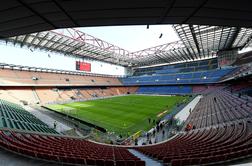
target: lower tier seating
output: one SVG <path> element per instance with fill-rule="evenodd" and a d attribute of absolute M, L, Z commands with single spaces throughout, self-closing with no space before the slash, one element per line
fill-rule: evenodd
<path fill-rule="evenodd" d="M 53 133 L 57 133 L 56 131 L 51 128 L 50 128 L 43 122 L 27 111 L 25 110 L 20 106 L 16 104 L 11 103 L 3 100 L 0 100 L 0 128 L 9 128 L 21 130 L 33 131 L 38 132 Z"/>
<path fill-rule="evenodd" d="M 142 166 L 146 163 L 129 152 L 128 148 L 134 149 L 152 158 L 160 160 L 166 165 L 178 166 L 191 165 L 214 165 L 252 157 L 252 118 L 251 113 L 252 111 L 251 98 L 246 98 L 232 93 L 222 88 L 214 88 L 205 94 L 201 100 L 192 111 L 185 124 L 191 124 L 192 129 L 186 131 L 182 130 L 173 138 L 165 142 L 159 144 L 134 147 L 124 147 L 99 144 L 79 138 L 75 138 L 50 134 L 42 134 L 24 131 L 14 131 L 10 129 L 0 129 L 0 147 L 18 154 L 28 156 L 37 159 L 66 164 L 96 165 L 103 166 Z"/>
<path fill-rule="evenodd" d="M 161 160 L 166 164 L 170 164 L 174 166 L 196 165 L 213 164 L 213 165 L 218 163 L 227 162 L 238 159 L 243 158 L 247 158 L 252 157 L 252 128 L 251 119 L 249 119 L 235 122 L 210 128 L 198 129 L 178 134 L 175 138 L 167 142 L 156 145 L 134 148 L 137 150 L 151 157 Z"/>
<path fill-rule="evenodd" d="M 192 93 L 192 87 L 190 86 L 143 86 L 138 88 L 137 93 L 142 94 L 165 94 L 163 95 L 168 94 L 188 94 Z"/>
<path fill-rule="evenodd" d="M 222 124 L 228 122 L 246 118 L 252 118 L 252 98 L 250 97 L 246 97 L 240 96 L 240 98 L 237 94 L 233 94 L 228 91 L 224 90 L 216 90 L 211 93 L 208 93 L 204 95 L 204 96 L 196 106 L 193 111 L 188 118 L 186 122 L 186 124 L 190 124 L 196 128 L 201 128 L 208 127 L 214 125 Z"/>
<path fill-rule="evenodd" d="M 40 103 L 42 104 L 54 102 L 58 102 L 74 100 L 89 99 L 99 97 L 103 97 L 128 94 L 134 93 L 137 91 L 138 87 L 104 87 L 100 88 L 96 87 L 90 88 L 43 88 L 38 87 L 34 88 L 24 88 L 20 87 L 15 89 L 11 88 L 6 88 L 0 89 L 0 99 L 8 100 L 8 101 L 19 104 L 23 104 L 24 101 L 28 103 L 29 104 L 35 104 Z"/>
<path fill-rule="evenodd" d="M 127 148 L 114 146 L 99 144 L 88 141 L 82 139 L 65 137 L 52 135 L 43 135 L 39 134 L 23 133 L 10 131 L 6 131 L 0 130 L 0 147 L 13 152 L 23 155 L 38 159 L 47 160 L 56 162 L 86 165 L 111 166 L 115 165 L 122 166 L 144 166 L 145 162 L 136 157 L 127 150 Z"/>
<path fill-rule="evenodd" d="M 226 162 L 241 158 L 247 158 L 252 156 L 252 103 L 251 98 L 243 98 L 240 96 L 232 93 L 221 88 L 217 88 L 206 93 L 193 110 L 185 123 L 185 126 L 189 125 L 193 127 L 185 132 L 181 132 L 174 138 L 169 141 L 157 145 L 138 147 L 135 149 L 151 157 L 161 160 L 166 164 L 170 164 L 173 166 L 215 164 L 219 162 Z"/>

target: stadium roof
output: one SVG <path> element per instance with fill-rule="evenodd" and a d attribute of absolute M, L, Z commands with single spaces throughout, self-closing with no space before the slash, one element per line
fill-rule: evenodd
<path fill-rule="evenodd" d="M 235 0 L 170 0 L 166 1 L 160 0 L 128 0 L 120 1 L 112 0 L 102 1 L 94 0 L 90 1 L 72 0 L 9 0 L 0 5 L 0 37 L 4 38 L 7 42 L 11 41 L 15 44 L 25 45 L 32 48 L 39 48 L 62 53 L 66 55 L 71 55 L 95 59 L 125 66 L 133 66 L 137 67 L 142 66 L 185 61 L 214 57 L 219 50 L 227 50 L 246 47 L 250 45 L 252 36 L 252 30 L 248 27 L 252 27 L 252 11 L 251 7 L 252 1 L 242 0 L 239 1 Z M 130 52 L 126 50 L 102 40 L 73 29 L 67 29 L 62 32 L 52 29 L 70 27 L 101 26 L 102 25 L 150 25 L 153 24 L 176 24 L 172 26 L 179 36 L 180 40 L 175 42 L 169 43 L 135 52 Z"/>
<path fill-rule="evenodd" d="M 61 28 L 95 26 L 122 25 L 141 25 L 164 24 L 183 24 L 223 26 L 248 27 L 252 27 L 252 1 L 246 0 L 165 0 L 110 0 L 103 1 L 97 0 L 14 0 L 9 0 L 1 3 L 0 12 L 0 37 L 8 37 L 37 32 Z"/>
<path fill-rule="evenodd" d="M 40 32 L 12 37 L 5 39 L 7 43 L 11 41 L 14 45 L 19 44 L 21 47 L 25 45 L 31 49 L 37 49 L 35 48 L 44 49 L 53 52 L 58 52 L 67 55 L 75 56 L 94 59 L 120 65 L 137 67 L 167 63 L 172 63 L 196 60 L 215 57 L 217 52 L 219 51 L 235 49 L 241 49 L 250 46 L 252 35 L 252 29 L 248 28 L 213 26 L 178 24 L 172 26 L 181 40 L 134 52 L 130 52 L 124 49 L 92 36 L 75 29 L 66 29 L 47 31 Z"/>

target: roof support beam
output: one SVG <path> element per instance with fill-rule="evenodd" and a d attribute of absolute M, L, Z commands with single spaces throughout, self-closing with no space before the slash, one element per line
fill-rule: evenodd
<path fill-rule="evenodd" d="M 223 29 L 225 28 L 222 27 L 221 33 L 219 41 L 217 50 L 219 51 L 220 49 L 220 44 L 222 40 L 223 34 Z"/>
<path fill-rule="evenodd" d="M 49 43 L 53 43 L 55 38 L 58 36 L 54 35 L 53 37 L 46 42 L 43 46 L 45 48 L 47 48 L 49 44 Z"/>
<path fill-rule="evenodd" d="M 156 54 L 153 56 L 157 57 L 158 60 L 163 60 L 161 61 L 167 62 L 166 59 L 162 58 L 160 55 Z"/>
<path fill-rule="evenodd" d="M 36 40 L 40 33 L 39 31 L 34 37 L 33 35 L 33 38 L 28 47 L 29 49 L 29 47 L 34 45 L 35 40 Z"/>
<path fill-rule="evenodd" d="M 163 55 L 161 59 L 165 62 L 168 63 L 170 63 L 170 58 L 167 57 L 169 56 L 165 56 L 169 53 L 165 52 L 160 52 L 162 53 L 159 53 Z"/>
<path fill-rule="evenodd" d="M 20 36 L 16 36 L 13 44 L 15 46 L 18 40 L 18 37 Z"/>
<path fill-rule="evenodd" d="M 190 57 L 191 57 L 192 60 L 194 60 L 194 57 L 188 48 L 183 39 L 178 31 L 178 30 L 174 25 L 173 27 L 177 33 L 180 38 L 180 39 L 183 43 L 185 45 Z M 181 31 L 184 33 L 185 37 L 186 40 L 192 50 L 195 55 L 196 53 L 194 51 L 190 41 L 187 36 L 185 31 L 183 27 L 181 27 Z"/>
<path fill-rule="evenodd" d="M 178 57 L 176 55 L 173 51 L 170 51 L 170 54 L 172 54 L 172 56 L 170 56 L 172 60 L 172 62 L 174 62 L 178 61 Z"/>
<path fill-rule="evenodd" d="M 53 48 L 56 44 L 60 45 L 59 42 L 64 38 L 62 37 L 60 38 L 56 41 L 50 46 L 50 49 L 55 50 L 55 49 L 57 46 L 54 48 Z"/>
<path fill-rule="evenodd" d="M 52 48 L 52 51 L 58 51 L 58 47 L 59 49 L 62 45 L 61 42 L 63 39 L 64 38 L 60 38 L 56 43 L 58 43 L 58 45 L 54 48 Z"/>
<path fill-rule="evenodd" d="M 200 30 L 200 26 L 198 24 L 197 28 L 198 27 L 199 34 L 199 38 L 201 46 L 200 47 L 202 50 L 202 53 L 205 59 L 205 55 L 204 46 L 202 41 L 202 39 L 203 41 L 202 36 L 201 34 L 202 34 Z M 199 58 L 202 58 L 201 53 L 201 52 L 199 52 Z M 198 50 L 200 51 L 200 49 Z"/>
<path fill-rule="evenodd" d="M 29 36 L 29 34 L 25 35 L 25 36 L 20 46 L 22 48 L 26 42 L 26 41 Z"/>
<path fill-rule="evenodd" d="M 235 27 L 235 32 L 233 34 L 231 39 L 229 43 L 227 43 L 226 48 L 227 49 L 231 49 L 233 44 L 239 33 L 241 29 L 242 28 Z"/>
<path fill-rule="evenodd" d="M 170 11 L 173 7 L 176 1 L 177 0 L 172 0 L 170 4 L 170 1 L 166 1 L 169 2 L 166 6 L 166 7 L 163 12 L 158 22 L 156 23 L 161 24 L 163 22 Z"/>
<path fill-rule="evenodd" d="M 175 50 L 180 54 L 183 60 L 186 61 L 187 59 L 185 56 L 187 55 L 183 49 L 179 49 Z M 182 50 L 182 52 L 180 51 Z"/>
<path fill-rule="evenodd" d="M 35 10 L 25 2 L 22 0 L 17 0 L 19 3 L 30 11 L 37 16 L 48 24 L 54 28 L 52 29 L 56 29 L 59 27 L 56 26 L 50 21 L 41 14 Z"/>
<path fill-rule="evenodd" d="M 39 45 L 49 36 L 49 32 L 45 34 L 43 38 L 40 39 L 38 38 L 40 40 L 38 44 L 34 47 L 35 49 L 41 46 Z"/>
<path fill-rule="evenodd" d="M 191 14 L 182 22 L 182 24 L 186 24 L 190 18 L 194 16 L 204 5 L 208 2 L 208 0 L 204 0 Z"/>
<path fill-rule="evenodd" d="M 76 45 L 70 46 L 70 43 L 69 45 L 69 49 L 65 50 L 66 53 L 69 53 L 70 50 L 74 48 L 77 48 L 75 47 L 81 44 L 79 43 L 74 44 Z"/>
<path fill-rule="evenodd" d="M 73 41 L 67 44 L 64 44 L 66 45 L 61 48 L 62 52 L 66 47 L 71 47 L 71 44 L 75 42 L 76 41 Z M 70 39 L 68 39 L 63 43 L 67 43 Z"/>
<path fill-rule="evenodd" d="M 178 51 L 180 50 L 174 50 L 174 52 L 173 50 L 174 54 L 176 54 L 178 58 L 177 62 L 178 61 L 183 61 L 184 59 L 184 58 L 180 52 Z"/>
<path fill-rule="evenodd" d="M 59 4 L 57 0 L 52 0 L 57 7 L 72 21 L 75 26 L 80 27 L 82 27 L 77 23 L 78 22 L 74 20 L 69 14 L 62 6 L 61 4 L 60 6 L 60 2 Z"/>
<path fill-rule="evenodd" d="M 193 40 L 196 46 L 199 56 L 200 56 L 201 52 L 200 51 L 199 45 L 197 39 L 194 29 L 192 25 L 189 25 L 190 30 L 193 38 Z M 196 56 L 196 55 L 195 54 L 195 56 Z"/>
<path fill-rule="evenodd" d="M 246 41 L 240 48 L 240 50 L 246 47 L 247 46 L 248 46 L 252 39 L 252 33 L 249 37 L 249 39 L 248 37 Z"/>

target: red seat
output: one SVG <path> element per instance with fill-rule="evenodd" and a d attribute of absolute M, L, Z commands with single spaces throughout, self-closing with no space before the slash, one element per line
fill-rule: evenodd
<path fill-rule="evenodd" d="M 68 162 L 68 158 L 64 156 L 59 156 L 59 161 L 64 162 Z"/>
<path fill-rule="evenodd" d="M 181 159 L 172 159 L 171 162 L 171 166 L 181 166 Z"/>
<path fill-rule="evenodd" d="M 126 166 L 135 166 L 135 161 L 133 160 L 126 160 Z"/>
<path fill-rule="evenodd" d="M 198 158 L 191 158 L 190 165 L 198 165 L 200 163 L 200 159 Z"/>
<path fill-rule="evenodd" d="M 84 164 L 85 166 L 85 159 L 81 158 L 77 158 L 76 161 L 77 164 Z"/>
<path fill-rule="evenodd" d="M 88 158 L 87 160 L 86 158 L 86 164 L 89 165 L 96 165 L 96 163 L 94 159 L 92 159 Z"/>
<path fill-rule="evenodd" d="M 174 157 L 170 156 L 168 157 L 164 157 L 163 160 L 164 163 L 170 163 L 173 158 Z"/>
<path fill-rule="evenodd" d="M 76 163 L 76 158 L 74 157 L 68 157 L 68 162 L 71 163 Z"/>
<path fill-rule="evenodd" d="M 100 159 L 96 160 L 96 165 L 99 166 L 104 166 L 105 164 L 104 160 L 103 159 Z"/>
<path fill-rule="evenodd" d="M 126 164 L 124 160 L 117 160 L 116 162 L 116 166 L 126 166 Z"/>
<path fill-rule="evenodd" d="M 191 161 L 191 159 L 189 158 L 185 158 L 187 159 L 182 159 L 181 161 L 181 165 L 186 166 L 186 165 L 190 165 Z"/>
<path fill-rule="evenodd" d="M 105 160 L 105 166 L 113 166 L 114 165 L 114 161 L 112 160 Z"/>
<path fill-rule="evenodd" d="M 135 161 L 135 165 L 138 166 L 145 166 L 145 161 L 140 160 L 136 160 L 138 161 Z"/>

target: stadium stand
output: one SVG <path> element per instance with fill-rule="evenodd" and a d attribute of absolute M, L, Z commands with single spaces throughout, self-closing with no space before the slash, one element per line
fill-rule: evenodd
<path fill-rule="evenodd" d="M 246 52 L 242 54 L 240 54 L 236 60 L 232 65 L 241 66 L 239 65 L 247 64 L 252 62 L 252 52 L 250 51 L 248 52 Z"/>
<path fill-rule="evenodd" d="M 122 81 L 124 85 L 158 85 L 181 84 L 195 84 L 214 83 L 219 82 L 222 77 L 231 72 L 235 69 L 235 67 L 231 67 L 219 69 L 217 67 L 217 61 L 216 59 L 212 59 L 210 60 L 198 61 L 194 62 L 171 65 L 162 66 L 147 68 L 143 68 L 136 70 L 136 71 L 133 76 L 132 76 L 125 78 L 121 78 L 121 82 Z"/>
<path fill-rule="evenodd" d="M 159 74 L 165 74 L 180 73 L 193 72 L 198 71 L 202 71 L 214 69 L 217 69 L 218 65 L 216 57 L 212 59 L 199 61 L 183 63 L 171 65 L 162 66 L 147 68 L 139 68 L 134 72 L 134 76 L 148 75 Z"/>
<path fill-rule="evenodd" d="M 169 94 L 188 94 L 192 93 L 192 87 L 190 86 L 141 86 L 143 87 L 139 87 L 139 90 L 138 88 L 137 93 L 142 94 L 164 94 L 162 95 Z"/>
<path fill-rule="evenodd" d="M 197 86 L 193 86 L 192 91 L 192 92 L 196 94 L 199 93 L 200 93 L 206 90 L 208 87 L 207 85 L 195 85 Z"/>
<path fill-rule="evenodd" d="M 201 100 L 195 108 L 193 114 L 191 114 L 188 118 L 186 122 L 191 124 L 197 128 L 202 128 L 220 124 L 241 119 L 250 118 L 252 117 L 252 111 L 251 113 L 252 107 L 252 98 L 246 95 L 246 99 L 239 97 L 235 94 L 231 94 L 231 93 L 225 90 L 218 90 L 208 94 L 203 98 Z"/>
<path fill-rule="evenodd" d="M 13 69 L 0 69 L 0 77 L 1 85 L 18 86 L 30 86 L 34 85 L 39 86 L 51 86 L 55 85 L 60 86 L 64 86 L 63 85 L 67 86 L 72 85 L 70 86 L 99 85 L 122 85 L 120 81 L 116 78 L 115 77 L 101 76 L 78 75 L 77 74 L 77 73 L 73 74 L 69 74 L 44 72 L 26 71 Z"/>
<path fill-rule="evenodd" d="M 15 154 L 33 159 L 41 166 L 40 160 L 55 162 L 51 164 L 70 165 L 127 166 L 139 166 L 150 165 L 129 150 L 141 152 L 147 160 L 152 158 L 161 161 L 160 165 L 179 166 L 190 165 L 227 165 L 236 160 L 241 161 L 252 158 L 252 96 L 251 80 L 252 68 L 252 52 L 247 52 L 252 46 L 252 41 L 251 1 L 209 1 L 205 0 L 191 1 L 181 1 L 177 0 L 169 1 L 107 1 L 103 3 L 65 0 L 41 1 L 18 0 L 2 3 L 0 14 L 0 35 L 2 43 L 29 49 L 34 55 L 38 51 L 46 51 L 52 63 L 51 53 L 57 53 L 67 57 L 69 63 L 76 61 L 76 71 L 65 71 L 23 66 L 0 64 L 0 150 L 9 151 Z M 178 131 L 181 126 L 175 125 L 177 134 L 165 141 L 154 145 L 127 147 L 97 143 L 78 137 L 72 137 L 60 135 L 34 116 L 15 103 L 26 105 L 31 104 L 36 104 L 36 108 L 42 109 L 41 105 L 52 103 L 60 103 L 102 98 L 109 96 L 125 95 L 133 93 L 144 94 L 177 95 L 190 94 L 191 102 L 187 106 L 177 104 L 177 113 L 182 108 L 190 113 L 186 121 L 182 123 L 182 130 Z M 119 47 L 70 27 L 80 27 L 122 25 L 143 25 L 148 27 L 157 24 L 173 24 L 172 27 L 178 38 L 172 42 L 133 52 L 128 51 Z M 133 75 L 125 77 L 83 73 L 79 71 L 81 62 L 90 61 L 88 72 L 100 72 L 95 64 L 91 71 L 91 65 L 98 61 L 125 67 L 122 74 L 133 73 Z M 156 119 L 160 114 L 166 116 L 168 104 L 165 110 L 149 119 L 149 126 L 154 117 L 151 132 L 155 133 L 161 123 Z M 135 140 L 140 135 L 142 130 L 129 137 L 129 142 Z M 47 112 L 53 120 L 67 120 Z M 9 162 L 3 163 L 0 155 L 0 165 L 16 165 Z M 141 103 L 138 108 L 143 114 L 147 112 L 140 110 L 146 106 Z M 108 132 L 108 136 L 122 137 L 112 132 Z M 173 117 L 161 122 L 173 123 Z M 136 99 L 123 107 L 137 103 Z M 128 125 L 115 118 L 127 129 Z M 112 110 L 108 109 L 109 113 L 103 113 L 108 117 Z M 75 124 L 71 130 L 75 130 L 79 126 Z M 158 39 L 164 35 L 162 31 Z M 193 101 L 196 106 L 191 108 Z M 146 137 L 150 134 L 146 130 Z M 8 55 L 2 50 L 2 54 Z M 156 107 L 154 103 L 152 110 Z"/>
<path fill-rule="evenodd" d="M 166 164 L 178 165 L 216 164 L 251 157 L 252 151 L 251 140 L 252 133 L 251 116 L 252 104 L 252 97 L 241 98 L 220 87 L 210 88 L 209 94 L 204 94 L 204 96 L 193 111 L 186 122 L 186 124 L 191 124 L 195 127 L 190 131 L 181 131 L 172 139 L 162 143 L 150 146 L 130 147 L 144 154 L 162 161 Z M 43 134 L 28 132 L 13 131 L 6 129 L 0 131 L 0 146 L 7 150 L 12 151 L 19 154 L 38 159 L 63 163 L 94 165 L 134 165 L 138 166 L 145 165 L 145 162 L 136 157 L 129 152 L 126 147 L 122 147 L 99 144 L 77 138 L 47 134 Z"/>
<path fill-rule="evenodd" d="M 107 87 L 103 88 L 88 88 L 68 89 L 58 89 L 52 88 L 54 89 L 44 88 L 36 88 L 36 90 L 35 90 L 39 98 L 41 103 L 45 103 L 57 101 L 77 100 L 87 100 L 92 98 L 105 97 L 110 96 L 121 95 L 130 93 L 135 93 L 137 89 L 137 87 Z"/>
<path fill-rule="evenodd" d="M 126 65 L 136 67 L 133 75 L 123 78 L 115 76 L 89 74 L 85 73 L 55 70 L 0 64 L 0 99 L 0 148 L 31 158 L 63 164 L 74 164 L 108 166 L 144 166 L 145 162 L 128 151 L 129 147 L 150 157 L 161 161 L 166 165 L 176 166 L 193 165 L 215 165 L 252 157 L 252 97 L 240 93 L 242 89 L 251 89 L 251 82 L 246 82 L 227 85 L 226 82 L 238 78 L 250 76 L 252 68 L 251 63 L 251 52 L 245 53 L 237 57 L 236 61 L 229 66 L 221 65 L 216 58 L 189 62 L 206 55 L 214 57 L 219 56 L 218 51 L 232 48 L 237 41 L 236 36 L 244 36 L 238 43 L 245 39 L 246 35 L 241 33 L 245 30 L 241 28 L 228 31 L 234 35 L 232 40 L 228 41 L 230 34 L 221 34 L 229 32 L 223 28 L 221 30 L 217 27 L 208 31 L 214 32 L 213 47 L 206 47 L 201 43 L 208 43 L 209 34 L 207 33 L 207 40 L 201 38 L 207 30 L 203 27 L 198 26 L 198 37 L 195 31 L 195 27 L 190 25 L 173 25 L 182 41 L 175 42 L 179 49 L 175 47 L 167 52 L 167 59 L 163 60 L 163 51 L 153 49 L 155 58 L 160 59 L 160 54 L 163 63 L 187 61 L 187 62 L 146 68 L 146 65 L 160 65 L 159 61 L 151 62 L 149 49 L 143 50 L 149 54 L 142 63 L 140 58 L 135 60 L 136 64 L 126 63 Z M 153 145 L 135 147 L 131 146 L 127 147 L 97 143 L 80 138 L 60 135 L 44 123 L 15 103 L 21 104 L 39 104 L 60 103 L 101 98 L 111 96 L 123 95 L 132 93 L 143 94 L 174 95 L 199 94 L 203 96 L 191 112 L 184 124 L 183 128 L 174 137 L 167 141 Z M 236 44 L 235 49 L 245 47 L 251 38 L 250 34 L 247 43 L 240 45 Z M 220 41 L 214 38 L 220 32 Z M 226 42 L 222 41 L 223 36 L 227 36 Z M 25 36 L 22 42 L 29 41 Z M 214 49 L 217 42 L 219 50 Z M 186 125 L 192 126 L 189 130 Z M 19 40 L 16 36 L 15 43 Z M 232 57 L 226 53 L 226 56 Z M 43 39 L 47 38 L 46 34 Z M 179 44 L 183 44 L 182 48 Z"/>
<path fill-rule="evenodd" d="M 98 165 L 102 166 L 123 165 L 129 165 L 144 166 L 145 162 L 136 157 L 132 154 L 125 148 L 121 147 L 99 144 L 77 138 L 73 138 L 64 136 L 64 137 L 53 135 L 46 135 L 29 133 L 25 133 L 9 131 L 5 131 L 1 130 L 0 133 L 0 146 L 8 150 L 18 153 L 18 154 L 28 156 L 34 158 L 52 161 L 63 163 L 67 163 L 87 165 Z"/>
<path fill-rule="evenodd" d="M 201 130 L 198 129 L 183 133 L 178 134 L 177 136 L 168 142 L 156 145 L 136 148 L 134 148 L 145 154 L 163 161 L 164 163 L 169 164 L 173 166 L 194 165 L 212 164 L 213 165 L 219 163 L 227 162 L 238 159 L 251 157 L 252 152 L 251 141 L 251 121 L 243 121 L 235 122 L 223 125 L 217 126 L 214 128 L 205 128 Z"/>
<path fill-rule="evenodd" d="M 222 77 L 221 80 L 224 81 L 231 80 L 235 78 L 243 77 L 249 75 L 251 75 L 252 74 L 251 70 L 252 72 L 252 64 L 245 64 L 247 65 L 243 65 L 238 67 L 234 70 L 228 74 Z"/>
<path fill-rule="evenodd" d="M 172 166 L 193 165 L 214 164 L 232 161 L 238 159 L 251 157 L 252 153 L 252 146 L 251 138 L 252 134 L 251 113 L 252 107 L 251 103 L 252 100 L 249 96 L 246 100 L 234 95 L 227 91 L 218 89 L 211 92 L 211 94 L 206 94 L 204 98 L 199 102 L 194 110 L 189 117 L 185 124 L 191 124 L 193 127 L 192 131 L 185 132 L 181 132 L 174 138 L 166 142 L 151 146 L 136 147 L 135 149 L 151 157 L 161 160 L 166 164 L 171 164 Z"/>
<path fill-rule="evenodd" d="M 20 106 L 16 104 L 12 103 L 2 100 L 0 100 L 1 105 L 0 114 L 0 128 L 6 128 L 31 131 L 37 132 L 54 133 L 56 134 L 57 132 L 47 126 L 47 125 L 25 110 Z"/>
<path fill-rule="evenodd" d="M 1 83 L 0 98 L 13 102 L 13 103 L 1 100 L 0 118 L 0 146 L 7 150 L 30 158 L 65 164 L 100 165 L 118 165 L 126 166 L 130 165 L 139 166 L 145 165 L 145 162 L 128 151 L 128 148 L 136 150 L 152 158 L 159 160 L 168 165 L 191 165 L 218 164 L 251 157 L 252 152 L 251 141 L 252 128 L 251 123 L 252 98 L 248 96 L 242 96 L 234 93 L 244 88 L 251 87 L 249 83 L 232 85 L 228 87 L 223 84 L 217 83 L 231 77 L 244 76 L 244 73 L 251 72 L 251 65 L 246 65 L 239 67 L 217 68 L 217 60 L 214 59 L 179 64 L 137 69 L 133 76 L 125 78 L 121 78 L 102 76 L 80 75 L 61 73 L 27 71 L 6 69 L 0 69 Z M 130 93 L 168 95 L 201 94 L 204 96 L 192 111 L 185 123 L 191 125 L 193 129 L 186 132 L 186 124 L 183 128 L 175 137 L 165 142 L 159 144 L 136 147 L 124 147 L 113 145 L 100 144 L 92 142 L 79 138 L 58 135 L 57 132 L 52 129 L 19 106 L 12 103 L 33 104 L 40 104 L 57 103 L 91 99 L 112 96 L 122 95 Z"/>
<path fill-rule="evenodd" d="M 103 87 L 97 88 L 99 87 L 87 88 L 62 88 L 64 87 L 59 88 L 39 87 L 34 88 L 22 87 L 16 88 L 18 87 L 14 87 L 12 88 L 2 88 L 0 91 L 0 99 L 5 99 L 11 102 L 19 104 L 26 102 L 28 104 L 34 104 L 38 103 L 42 104 L 51 102 L 55 102 L 75 100 L 85 100 L 93 98 L 119 95 L 135 93 L 138 88 L 136 87 Z"/>
<path fill-rule="evenodd" d="M 230 86 L 230 90 L 235 91 L 233 92 L 237 92 L 242 91 L 247 89 L 251 89 L 252 85 L 252 82 L 250 81 L 246 82 L 238 82 L 238 84 L 236 83 L 237 84 L 233 84 Z"/>

